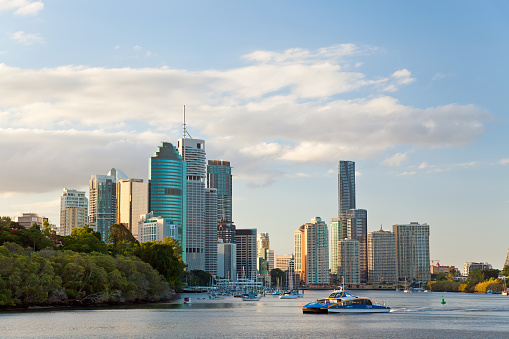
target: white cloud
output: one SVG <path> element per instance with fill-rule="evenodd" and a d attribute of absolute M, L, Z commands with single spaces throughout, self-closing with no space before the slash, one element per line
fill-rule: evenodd
<path fill-rule="evenodd" d="M 418 172 L 412 171 L 407 171 L 403 172 L 397 175 L 400 176 L 411 176 L 416 174 Z"/>
<path fill-rule="evenodd" d="M 132 48 L 137 51 L 138 51 L 142 49 L 142 47 L 138 45 L 136 45 Z"/>
<path fill-rule="evenodd" d="M 499 164 L 504 165 L 509 164 L 509 159 L 507 158 L 505 159 L 501 159 L 499 162 Z"/>
<path fill-rule="evenodd" d="M 11 35 L 11 39 L 15 40 L 17 43 L 25 45 L 30 45 L 34 43 L 41 43 L 44 41 L 42 37 L 38 34 L 29 34 L 22 32 L 24 31 L 19 31 L 12 34 Z"/>
<path fill-rule="evenodd" d="M 473 167 L 477 165 L 478 163 L 474 161 L 474 162 L 461 163 L 457 164 L 457 166 L 469 168 L 467 167 Z"/>
<path fill-rule="evenodd" d="M 5 11 L 11 10 L 15 10 L 14 14 L 19 15 L 34 15 L 44 8 L 44 5 L 42 1 L 18 0 L 0 0 L 0 12 Z"/>
<path fill-rule="evenodd" d="M 429 165 L 428 166 L 427 162 L 422 162 L 418 167 L 419 169 L 423 169 L 431 167 L 434 167 Z"/>
<path fill-rule="evenodd" d="M 384 164 L 390 167 L 397 167 L 401 166 L 402 162 L 406 159 L 407 155 L 407 153 L 402 153 L 400 152 L 393 155 L 393 156 L 384 160 L 383 163 Z"/>
<path fill-rule="evenodd" d="M 329 169 L 339 159 L 354 158 L 360 160 L 375 156 L 397 146 L 412 147 L 450 147 L 469 144 L 485 131 L 484 123 L 488 115 L 477 106 L 453 104 L 426 108 L 417 108 L 402 104 L 395 97 L 381 94 L 381 81 L 366 78 L 365 74 L 343 71 L 342 57 L 354 57 L 362 49 L 349 45 L 312 51 L 294 50 L 278 53 L 261 51 L 250 54 L 250 65 L 227 70 L 187 71 L 168 68 L 92 68 L 81 66 L 66 66 L 36 70 L 22 69 L 0 64 L 0 157 L 5 160 L 0 172 L 3 177 L 20 178 L 1 186 L 0 191 L 44 192 L 57 187 L 86 185 L 91 174 L 105 173 L 112 167 L 122 168 L 129 176 L 146 176 L 146 162 L 161 140 L 175 142 L 181 136 L 182 105 L 185 104 L 190 134 L 206 140 L 208 157 L 228 159 L 234 164 L 237 180 L 254 180 L 252 187 L 262 187 L 289 173 L 306 172 L 289 166 L 324 166 Z M 410 72 L 400 71 L 386 78 L 398 86 L 397 79 L 409 79 Z M 355 96 L 360 87 L 371 93 L 366 97 Z M 405 160 L 401 153 L 392 163 Z M 348 100 L 341 96 L 348 92 Z"/>
<path fill-rule="evenodd" d="M 120 45 L 116 45 L 115 44 L 114 49 L 119 49 L 122 47 Z"/>

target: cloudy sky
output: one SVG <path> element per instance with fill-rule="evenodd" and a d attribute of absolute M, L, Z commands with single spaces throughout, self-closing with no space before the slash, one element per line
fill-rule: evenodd
<path fill-rule="evenodd" d="M 0 0 L 0 214 L 14 217 L 23 212 L 36 212 L 59 224 L 59 198 L 63 187 L 87 190 L 91 174 L 105 174 L 114 166 L 131 177 L 147 179 L 148 160 L 162 140 L 175 143 L 181 135 L 182 111 L 185 104 L 190 135 L 206 140 L 207 158 L 230 160 L 234 169 L 234 219 L 238 228 L 256 228 L 271 235 L 271 246 L 278 254 L 293 253 L 293 231 L 316 215 L 328 223 L 337 213 L 337 160 L 354 160 L 357 168 L 357 206 L 368 210 L 368 230 L 391 229 L 393 224 L 415 221 L 431 225 L 431 259 L 461 267 L 465 261 L 486 261 L 501 269 L 509 244 L 509 168 L 507 96 L 509 69 L 509 4 L 504 1 L 448 1 L 443 3 L 424 1 L 355 1 L 276 1 L 62 1 Z"/>

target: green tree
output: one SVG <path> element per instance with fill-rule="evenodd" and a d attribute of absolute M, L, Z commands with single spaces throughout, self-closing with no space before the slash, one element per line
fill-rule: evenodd
<path fill-rule="evenodd" d="M 187 281 L 188 286 L 207 286 L 211 283 L 212 279 L 212 275 L 209 273 L 205 271 L 201 270 L 192 270 L 188 272 L 184 272 L 184 279 L 182 280 Z"/>
<path fill-rule="evenodd" d="M 71 235 L 63 237 L 63 249 L 79 252 L 91 253 L 92 252 L 104 253 L 108 253 L 108 249 L 107 245 L 103 243 L 100 239 L 100 233 L 95 231 L 86 225 L 85 226 L 79 227 L 72 230 Z"/>
<path fill-rule="evenodd" d="M 271 283 L 273 288 L 274 288 L 278 285 L 277 284 L 279 280 L 279 284 L 280 288 L 283 288 L 285 285 L 286 287 L 286 273 L 280 269 L 279 268 L 275 268 L 270 271 L 271 279 Z"/>
<path fill-rule="evenodd" d="M 34 251 L 38 251 L 43 249 L 47 247 L 53 248 L 54 244 L 46 235 L 41 229 L 37 223 L 34 223 L 24 234 L 22 237 L 23 246 L 24 245 L 28 247 L 33 248 Z"/>
<path fill-rule="evenodd" d="M 128 230 L 124 224 L 114 224 L 109 227 L 108 233 L 106 237 L 106 242 L 111 246 L 111 250 L 113 254 L 134 254 L 137 250 L 139 243 L 134 237 L 132 233 Z"/>
<path fill-rule="evenodd" d="M 141 243 L 137 251 L 136 255 L 155 269 L 163 276 L 174 289 L 180 288 L 182 284 L 180 279 L 183 275 L 183 271 L 186 266 L 183 262 L 181 257 L 182 249 L 176 240 L 168 237 L 165 237 L 163 241 L 153 241 Z"/>
<path fill-rule="evenodd" d="M 484 278 L 485 280 L 489 280 L 490 278 L 497 279 L 500 272 L 500 270 L 496 269 L 485 269 L 487 270 L 483 270 Z"/>
<path fill-rule="evenodd" d="M 506 265 L 500 273 L 500 274 L 505 276 L 508 277 L 509 275 L 509 265 Z"/>

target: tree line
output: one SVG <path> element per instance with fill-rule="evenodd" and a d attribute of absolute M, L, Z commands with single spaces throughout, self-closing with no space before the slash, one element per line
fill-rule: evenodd
<path fill-rule="evenodd" d="M 28 229 L 7 217 L 0 217 L 0 306 L 55 305 L 68 305 L 98 303 L 118 303 L 165 300 L 175 295 L 172 289 L 177 289 L 181 287 L 185 266 L 181 257 L 182 249 L 175 239 L 166 238 L 162 241 L 139 243 L 124 225 L 118 224 L 110 226 L 105 242 L 101 242 L 101 235 L 86 225 L 75 229 L 67 236 L 57 235 L 46 221 L 42 229 L 35 223 Z"/>
<path fill-rule="evenodd" d="M 480 270 L 476 269 L 471 271 L 465 281 L 459 281 L 455 280 L 455 276 L 451 273 L 447 274 L 443 273 L 437 274 L 435 280 L 428 283 L 427 288 L 432 291 L 449 292 L 485 293 L 489 291 L 496 293 L 503 291 L 504 287 L 504 281 L 498 278 L 500 275 L 509 276 L 509 266 L 505 266 L 503 270 L 493 269 Z"/>

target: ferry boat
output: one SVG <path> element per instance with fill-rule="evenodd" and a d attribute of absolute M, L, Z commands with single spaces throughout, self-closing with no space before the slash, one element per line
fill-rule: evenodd
<path fill-rule="evenodd" d="M 347 292 L 343 289 L 333 291 L 327 299 L 320 299 L 315 302 L 309 303 L 303 306 L 303 313 L 381 313 L 390 312 L 390 308 L 386 305 L 378 303 L 369 298 L 355 296 Z"/>

